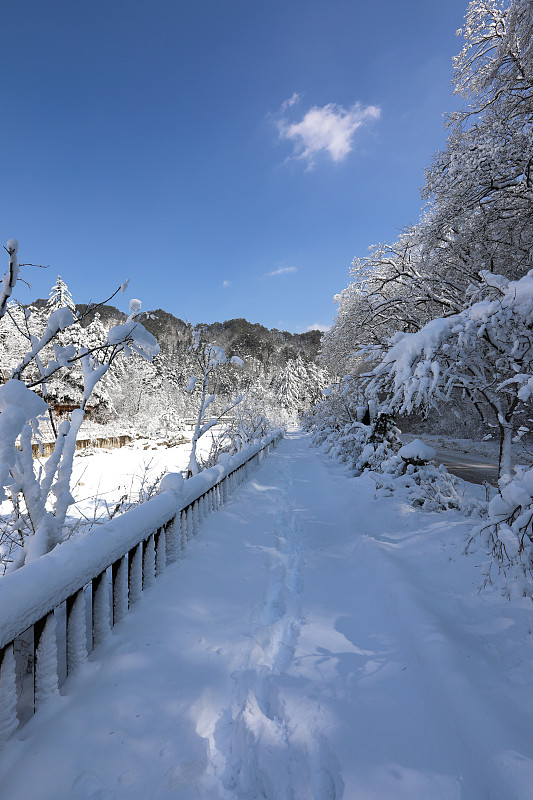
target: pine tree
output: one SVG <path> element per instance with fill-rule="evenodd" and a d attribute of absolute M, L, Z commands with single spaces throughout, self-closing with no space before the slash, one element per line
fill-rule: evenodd
<path fill-rule="evenodd" d="M 47 307 L 50 312 L 54 311 L 59 308 L 68 307 L 75 315 L 76 311 L 76 307 L 71 294 L 66 284 L 59 274 L 56 283 L 52 288 L 49 295 L 49 299 L 47 303 Z"/>

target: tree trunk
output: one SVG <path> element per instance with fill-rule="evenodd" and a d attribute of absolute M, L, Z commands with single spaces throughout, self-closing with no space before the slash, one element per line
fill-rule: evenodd
<path fill-rule="evenodd" d="M 505 475 L 511 477 L 512 461 L 512 442 L 513 428 L 512 424 L 507 421 L 500 418 L 498 422 L 500 433 L 499 468 L 499 479 Z"/>

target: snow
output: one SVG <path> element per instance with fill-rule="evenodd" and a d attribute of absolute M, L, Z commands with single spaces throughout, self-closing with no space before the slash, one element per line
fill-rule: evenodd
<path fill-rule="evenodd" d="M 147 331 L 141 323 L 134 319 L 130 319 L 126 323 L 112 327 L 109 331 L 107 339 L 110 345 L 117 345 L 126 342 L 136 352 L 140 355 L 149 360 L 154 356 L 158 355 L 159 351 L 159 346 L 152 334 Z"/>
<path fill-rule="evenodd" d="M 419 439 L 414 439 L 413 441 L 401 447 L 397 454 L 404 460 L 429 461 L 435 457 L 436 451 L 430 446 L 426 444 Z"/>
<path fill-rule="evenodd" d="M 3 800 L 35 797 L 41 800 L 143 800 L 147 797 L 187 800 L 348 800 L 365 797 L 380 800 L 484 800 L 489 797 L 517 800 L 531 796 L 533 781 L 533 723 L 531 599 L 504 600 L 496 588 L 479 593 L 479 558 L 462 555 L 469 526 L 457 512 L 434 514 L 412 510 L 401 497 L 377 498 L 371 476 L 350 477 L 340 465 L 308 447 L 308 438 L 295 431 L 283 440 L 221 510 L 202 521 L 198 536 L 188 543 L 180 562 L 169 567 L 66 685 L 0 751 L 0 782 Z"/>
<path fill-rule="evenodd" d="M 0 386 L 0 503 L 7 497 L 4 488 L 14 482 L 11 472 L 16 457 L 15 443 L 27 422 L 35 418 L 47 409 L 47 405 L 44 400 L 25 386 L 22 382 L 15 380 L 9 380 Z"/>
<path fill-rule="evenodd" d="M 96 448 L 77 452 L 74 458 L 72 489 L 76 505 L 69 509 L 70 518 L 78 520 L 80 524 L 88 520 L 107 521 L 117 505 L 126 500 L 134 503 L 152 493 L 154 485 L 158 484 L 164 474 L 186 470 L 190 451 L 190 442 L 171 447 L 167 447 L 149 439 L 140 439 L 120 449 L 110 450 Z M 200 442 L 199 449 L 202 455 L 206 455 L 211 445 L 211 437 L 206 437 L 204 442 Z"/>
<path fill-rule="evenodd" d="M 72 311 L 67 307 L 61 307 L 51 313 L 48 319 L 47 328 L 54 334 L 58 331 L 62 331 L 74 323 L 74 319 Z"/>
<path fill-rule="evenodd" d="M 142 302 L 138 299 L 135 298 L 131 298 L 129 304 L 129 310 L 131 315 L 133 316 L 137 315 L 140 311 L 142 306 Z"/>
<path fill-rule="evenodd" d="M 15 380 L 10 380 L 0 386 L 0 412 L 4 412 L 9 406 L 18 408 L 25 420 L 33 419 L 46 412 L 48 407 L 44 400 L 35 393 L 26 387 L 21 381 Z"/>

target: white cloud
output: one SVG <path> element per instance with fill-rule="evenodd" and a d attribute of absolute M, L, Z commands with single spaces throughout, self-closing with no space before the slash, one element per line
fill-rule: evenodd
<path fill-rule="evenodd" d="M 292 96 L 283 102 L 281 107 L 281 111 L 284 112 L 289 108 L 297 104 L 300 100 L 300 95 L 295 91 Z"/>
<path fill-rule="evenodd" d="M 232 286 L 232 285 L 231 281 L 227 280 L 223 280 L 222 284 L 223 288 L 228 288 Z"/>
<path fill-rule="evenodd" d="M 325 325 L 318 323 L 313 323 L 315 324 L 310 325 L 305 329 L 308 331 L 317 330 L 322 332 L 326 332 L 330 330 L 331 326 Z"/>
<path fill-rule="evenodd" d="M 271 277 L 289 273 L 293 273 L 297 271 L 297 267 L 292 266 L 285 267 L 279 268 L 270 272 L 266 273 L 266 276 Z"/>
<path fill-rule="evenodd" d="M 284 116 L 277 122 L 280 138 L 289 140 L 294 143 L 293 157 L 305 160 L 312 166 L 318 154 L 325 151 L 334 162 L 341 162 L 352 149 L 354 133 L 366 122 L 380 118 L 381 110 L 376 106 L 362 106 L 359 102 L 347 109 L 333 103 L 321 107 L 315 106 L 310 109 L 299 122 L 291 122 Z M 283 113 L 296 102 L 294 96 L 283 104 L 281 109 Z"/>

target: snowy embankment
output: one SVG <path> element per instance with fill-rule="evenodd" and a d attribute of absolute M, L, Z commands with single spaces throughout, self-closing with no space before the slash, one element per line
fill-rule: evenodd
<path fill-rule="evenodd" d="M 309 448 L 307 437 L 293 433 L 270 455 L 223 509 L 203 521 L 198 537 L 187 545 L 183 560 L 168 569 L 74 679 L 8 743 L 0 755 L 0 783 L 3 800 L 35 797 L 44 800 L 139 800 L 178 797 L 182 800 L 353 800 L 484 800 L 488 797 L 522 800 L 530 797 L 533 780 L 532 604 L 530 599 L 504 600 L 496 589 L 478 593 L 480 556 L 462 556 L 468 524 L 457 512 L 433 514 L 412 510 L 398 495 L 377 500 L 370 477 L 350 478 L 339 465 Z"/>

